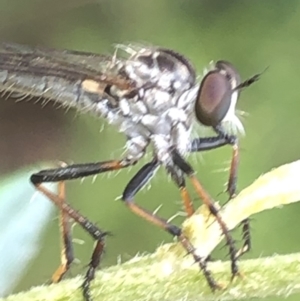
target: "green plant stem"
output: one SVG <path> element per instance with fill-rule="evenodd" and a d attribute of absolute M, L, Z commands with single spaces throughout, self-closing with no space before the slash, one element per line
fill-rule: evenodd
<path fill-rule="evenodd" d="M 222 290 L 212 293 L 196 264 L 191 266 L 188 259 L 183 269 L 185 258 L 179 266 L 168 257 L 162 256 L 160 252 L 154 254 L 135 258 L 127 263 L 109 268 L 98 272 L 96 278 L 91 287 L 94 300 L 108 301 L 129 300 L 141 301 L 150 300 L 170 301 L 193 300 L 238 300 L 256 297 L 263 298 L 269 296 L 287 296 L 300 291 L 300 253 L 241 261 L 240 266 L 245 276 L 236 279 L 230 284 L 230 268 L 228 262 L 210 262 L 209 266 L 215 277 L 227 288 Z M 47 300 L 56 301 L 61 300 L 79 301 L 83 300 L 80 288 L 82 277 L 72 279 L 48 286 L 41 286 L 33 288 L 27 292 L 12 295 L 1 301 L 40 301 Z"/>

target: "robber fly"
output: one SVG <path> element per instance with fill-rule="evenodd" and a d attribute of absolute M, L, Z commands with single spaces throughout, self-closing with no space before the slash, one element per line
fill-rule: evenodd
<path fill-rule="evenodd" d="M 154 175 L 158 168 L 162 166 L 171 177 L 180 192 L 187 215 L 191 216 L 195 211 L 185 183 L 185 178 L 189 179 L 198 195 L 207 206 L 221 227 L 229 249 L 232 275 L 238 275 L 237 258 L 250 247 L 250 242 L 248 221 L 244 221 L 244 231 L 245 243 L 242 249 L 237 253 L 233 240 L 212 199 L 196 177 L 193 169 L 184 157 L 190 153 L 213 149 L 226 145 L 231 145 L 233 150 L 231 166 L 227 190 L 231 199 L 235 195 L 239 150 L 236 132 L 229 130 L 227 125 L 242 130 L 242 125 L 235 114 L 235 107 L 241 89 L 250 85 L 259 78 L 258 74 L 243 82 L 233 65 L 225 60 L 212 63 L 200 83 L 197 79 L 195 69 L 186 57 L 172 50 L 158 47 L 134 45 L 118 46 L 115 55 L 107 56 L 75 51 L 34 48 L 11 44 L 0 44 L 0 90 L 15 97 L 37 97 L 44 101 L 51 100 L 68 107 L 73 107 L 105 118 L 127 137 L 126 154 L 122 159 L 83 164 L 76 164 L 53 169 L 43 170 L 31 176 L 31 181 L 36 188 L 47 196 L 68 218 L 72 218 L 97 241 L 82 286 L 84 298 L 91 301 L 90 286 L 103 252 L 106 233 L 75 210 L 64 199 L 63 194 L 55 195 L 44 187 L 44 182 L 60 182 L 122 169 L 136 164 L 151 146 L 153 155 L 152 160 L 141 168 L 129 182 L 123 191 L 122 200 L 131 211 L 175 236 L 187 251 L 199 265 L 210 287 L 214 290 L 218 285 L 207 268 L 206 261 L 183 234 L 180 228 L 135 203 L 134 197 Z M 67 271 L 73 259 L 70 234 L 67 223 L 62 223 L 62 232 L 64 244 L 63 263 L 51 278 L 57 283 Z M 197 123 L 213 128 L 216 136 L 191 139 L 192 127 Z"/>

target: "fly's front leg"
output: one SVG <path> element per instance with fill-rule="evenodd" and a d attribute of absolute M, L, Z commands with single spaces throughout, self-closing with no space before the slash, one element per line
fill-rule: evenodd
<path fill-rule="evenodd" d="M 239 151 L 238 138 L 233 135 L 227 135 L 220 125 L 214 128 L 221 138 L 222 137 L 227 140 L 232 147 L 232 158 L 230 168 L 230 173 L 228 182 L 227 187 L 227 191 L 229 195 L 229 200 L 236 196 L 236 190 L 237 176 L 239 161 Z M 237 258 L 240 257 L 251 249 L 251 244 L 250 223 L 250 219 L 246 219 L 241 222 L 242 228 L 242 234 L 244 242 L 242 246 L 238 251 L 236 255 Z"/>
<path fill-rule="evenodd" d="M 104 250 L 105 242 L 105 238 L 108 233 L 102 230 L 77 211 L 72 208 L 65 200 L 64 191 L 64 187 L 62 181 L 81 178 L 105 172 L 118 170 L 129 166 L 136 163 L 125 159 L 123 160 L 115 160 L 95 163 L 83 164 L 76 164 L 64 167 L 53 169 L 43 170 L 31 176 L 31 181 L 38 191 L 42 192 L 46 196 L 61 210 L 62 232 L 64 247 L 62 254 L 62 263 L 52 277 L 53 282 L 58 282 L 67 271 L 73 259 L 70 231 L 67 221 L 70 218 L 79 224 L 96 242 L 82 287 L 85 300 L 90 301 L 92 300 L 90 293 L 90 284 L 94 277 L 96 269 L 99 265 Z M 43 184 L 46 182 L 59 182 L 59 194 L 57 195 L 48 190 Z"/>
<path fill-rule="evenodd" d="M 190 147 L 189 152 L 197 152 L 210 150 L 218 148 L 227 145 L 232 145 L 233 150 L 232 155 L 229 178 L 227 186 L 227 191 L 229 195 L 229 200 L 236 195 L 236 191 L 237 173 L 239 161 L 239 151 L 238 140 L 235 135 L 230 135 L 226 134 L 224 130 L 219 126 L 214 128 L 218 135 L 219 136 L 214 137 L 197 138 L 192 141 Z M 242 223 L 242 227 L 243 237 L 244 243 L 241 249 L 237 252 L 236 256 L 239 257 L 250 250 L 251 246 L 251 242 L 250 229 L 249 219 L 245 219 Z"/>
<path fill-rule="evenodd" d="M 231 163 L 230 168 L 230 173 L 228 182 L 227 187 L 227 191 L 229 195 L 229 199 L 233 198 L 236 192 L 237 172 L 239 160 L 239 153 L 238 140 L 235 135 L 225 135 L 218 127 L 218 136 L 214 137 L 197 138 L 192 141 L 190 147 L 189 152 L 198 152 L 216 149 L 223 146 L 228 145 L 232 145 L 233 150 Z"/>
<path fill-rule="evenodd" d="M 192 255 L 194 259 L 199 265 L 211 289 L 214 290 L 220 286 L 216 282 L 207 268 L 205 259 L 201 258 L 197 255 L 194 247 L 188 239 L 188 238 L 183 235 L 181 228 L 178 227 L 168 222 L 168 221 L 145 209 L 136 204 L 134 200 L 135 195 L 142 189 L 153 176 L 155 172 L 159 166 L 159 164 L 155 159 L 153 161 L 143 166 L 137 173 L 130 181 L 126 187 L 123 193 L 122 199 L 130 210 L 141 217 L 165 230 L 173 236 L 176 236 L 182 245 L 188 253 Z"/>
<path fill-rule="evenodd" d="M 218 208 L 215 205 L 213 200 L 207 192 L 203 187 L 197 178 L 196 179 L 195 173 L 191 166 L 187 163 L 175 149 L 171 150 L 171 151 L 174 164 L 184 172 L 189 178 L 197 193 L 202 200 L 204 204 L 208 207 L 210 211 L 214 216 L 219 224 L 224 235 L 226 240 L 226 242 L 229 248 L 229 253 L 231 261 L 231 265 L 232 277 L 235 277 L 239 272 L 237 263 L 236 250 L 234 241 L 230 233 L 228 228 L 218 212 Z"/>

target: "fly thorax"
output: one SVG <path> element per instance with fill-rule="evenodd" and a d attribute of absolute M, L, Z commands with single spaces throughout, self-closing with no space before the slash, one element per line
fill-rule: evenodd
<path fill-rule="evenodd" d="M 185 57 L 173 51 L 161 48 L 151 47 L 130 46 L 121 47 L 129 56 L 124 63 L 122 71 L 134 84 L 135 88 L 134 93 L 124 94 L 123 99 L 120 100 L 119 107 L 122 117 L 130 120 L 123 120 L 120 130 L 129 136 L 133 133 L 141 139 L 150 141 L 153 146 L 153 150 L 159 161 L 166 165 L 170 159 L 170 149 L 175 147 L 181 154 L 185 154 L 189 144 L 192 121 L 191 117 L 197 92 L 195 85 L 195 73 L 194 69 Z M 128 151 L 134 155 L 136 147 L 132 140 L 130 139 L 127 146 Z"/>
<path fill-rule="evenodd" d="M 162 90 L 173 93 L 174 91 L 178 93 L 190 88 L 194 84 L 195 78 L 195 73 L 193 68 L 190 64 L 184 57 L 177 53 L 166 49 L 158 48 L 152 47 L 154 48 L 138 48 L 128 47 L 125 51 L 131 54 L 124 66 L 124 71 L 131 80 L 135 82 L 137 88 L 150 88 L 155 87 Z"/>

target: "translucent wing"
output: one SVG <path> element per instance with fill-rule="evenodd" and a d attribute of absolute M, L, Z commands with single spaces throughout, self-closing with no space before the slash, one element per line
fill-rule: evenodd
<path fill-rule="evenodd" d="M 106 90 L 113 86 L 121 90 L 129 90 L 133 88 L 131 81 L 123 74 L 118 69 L 118 65 L 113 57 L 83 52 L 75 51 L 40 48 L 32 48 L 20 45 L 2 43 L 0 46 L 0 91 L 15 93 L 19 95 L 39 97 L 50 99 L 72 106 L 78 106 L 79 102 L 88 103 L 87 99 L 79 99 L 82 97 L 89 97 L 90 102 L 100 101 L 101 99 L 106 97 Z"/>

